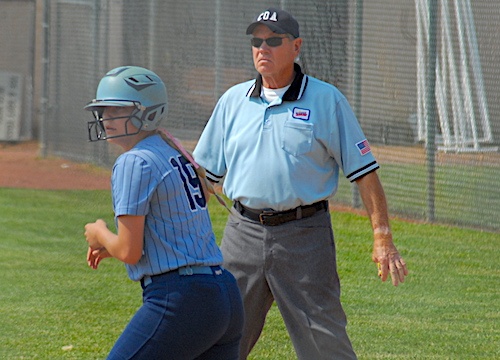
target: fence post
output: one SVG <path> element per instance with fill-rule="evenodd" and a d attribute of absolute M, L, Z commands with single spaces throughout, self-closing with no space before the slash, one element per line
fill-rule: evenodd
<path fill-rule="evenodd" d="M 43 81 L 41 97 L 41 109 L 39 131 L 40 155 L 44 158 L 48 156 L 47 144 L 47 140 L 46 136 L 47 132 L 46 128 L 47 124 L 48 101 L 49 93 L 49 81 L 50 79 L 49 74 L 50 66 L 49 62 L 50 54 L 50 3 L 48 0 L 44 0 L 43 3 L 43 54 L 42 59 L 43 77 Z"/>
<path fill-rule="evenodd" d="M 428 4 L 429 26 L 428 32 L 429 36 L 428 41 L 427 78 L 427 89 L 426 93 L 427 97 L 426 122 L 426 160 L 428 175 L 427 174 L 428 184 L 427 202 L 428 214 L 428 221 L 433 222 L 435 219 L 435 180 L 436 134 L 436 98 L 435 94 L 436 78 L 436 42 L 437 20 L 437 0 L 429 0 Z"/>
<path fill-rule="evenodd" d="M 354 82 L 354 101 L 353 105 L 355 114 L 359 120 L 361 116 L 362 99 L 362 55 L 363 33 L 363 0 L 357 0 L 356 3 L 355 36 L 354 41 L 354 72 L 353 76 Z M 360 208 L 361 206 L 360 194 L 356 183 L 351 184 L 352 202 L 352 206 L 355 208 Z"/>

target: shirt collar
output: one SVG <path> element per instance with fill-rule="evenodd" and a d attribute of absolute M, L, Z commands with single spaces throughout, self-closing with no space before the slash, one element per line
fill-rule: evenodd
<path fill-rule="evenodd" d="M 283 96 L 282 101 L 294 101 L 299 100 L 305 90 L 308 81 L 306 76 L 303 73 L 300 66 L 296 63 L 294 64 L 295 76 L 290 87 Z M 252 97 L 260 97 L 261 92 L 262 88 L 262 76 L 259 74 L 252 86 L 248 91 L 247 96 Z"/>

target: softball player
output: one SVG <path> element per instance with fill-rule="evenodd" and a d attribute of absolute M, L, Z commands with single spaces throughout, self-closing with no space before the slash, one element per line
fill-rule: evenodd
<path fill-rule="evenodd" d="M 110 70 L 98 85 L 96 98 L 85 107 L 94 113 L 95 119 L 89 123 L 89 137 L 91 141 L 106 140 L 121 147 L 125 151 L 115 162 L 112 173 L 112 196 L 117 234 L 110 231 L 103 220 L 85 225 L 85 236 L 89 246 L 87 260 L 90 267 L 96 269 L 103 258 L 112 257 L 124 262 L 130 279 L 141 283 L 143 290 L 143 304 L 132 319 L 109 354 L 109 359 L 237 359 L 243 321 L 243 311 L 240 294 L 234 277 L 221 267 L 222 255 L 216 243 L 207 208 L 207 201 L 193 163 L 161 136 L 157 129 L 167 113 L 167 97 L 165 85 L 155 73 L 141 67 L 125 66 Z"/>
<path fill-rule="evenodd" d="M 210 179 L 215 182 L 223 180 L 224 193 L 234 202 L 235 213 L 231 214 L 226 225 L 221 247 L 224 255 L 224 264 L 236 277 L 243 297 L 246 319 L 241 346 L 240 359 L 245 359 L 260 336 L 268 310 L 275 300 L 282 315 L 299 359 L 356 359 L 346 331 L 346 317 L 340 302 L 340 285 L 337 273 L 335 245 L 327 200 L 336 192 L 340 169 L 351 182 L 356 182 L 371 220 L 374 234 L 373 261 L 380 263 L 382 280 L 386 280 L 390 271 L 395 286 L 407 276 L 406 266 L 393 243 L 388 220 L 386 200 L 376 172 L 379 166 L 371 152 L 369 144 L 346 98 L 333 86 L 305 74 L 295 60 L 299 55 L 302 42 L 297 21 L 287 12 L 272 8 L 260 13 L 246 30 L 252 37 L 251 42 L 254 65 L 259 74 L 256 79 L 233 86 L 220 98 L 203 132 L 194 152 L 196 161 L 205 168 Z"/>

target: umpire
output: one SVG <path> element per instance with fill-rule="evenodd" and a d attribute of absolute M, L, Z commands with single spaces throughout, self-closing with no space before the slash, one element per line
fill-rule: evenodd
<path fill-rule="evenodd" d="M 300 66 L 295 63 L 302 45 L 297 21 L 286 11 L 272 7 L 258 15 L 245 31 L 250 35 L 254 65 L 259 74 L 256 79 L 233 86 L 219 100 L 203 132 L 194 152 L 196 161 L 206 169 L 211 181 L 223 183 L 224 193 L 234 201 L 235 212 L 229 216 L 222 241 L 224 264 L 235 276 L 244 300 L 246 319 L 239 359 L 246 359 L 261 334 L 268 311 L 275 300 L 284 320 L 299 359 L 357 359 L 346 332 L 346 317 L 340 302 L 340 285 L 337 272 L 335 244 L 327 199 L 336 193 L 340 169 L 351 182 L 356 182 L 363 202 L 370 218 L 374 236 L 372 260 L 380 266 L 379 275 L 384 282 L 390 274 L 394 286 L 403 281 L 408 272 L 404 261 L 393 243 L 385 195 L 376 171 L 379 166 L 372 153 L 368 142 L 346 98 L 333 86 L 303 73 Z"/>

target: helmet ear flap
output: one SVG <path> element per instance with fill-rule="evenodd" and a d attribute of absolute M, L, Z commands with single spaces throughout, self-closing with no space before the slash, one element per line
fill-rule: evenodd
<path fill-rule="evenodd" d="M 143 113 L 142 111 L 139 111 L 131 115 L 130 120 L 133 126 L 138 129 L 141 130 L 143 129 L 143 123 L 142 119 Z"/>
<path fill-rule="evenodd" d="M 157 129 L 159 125 L 166 115 L 166 111 L 167 105 L 165 104 L 161 104 L 149 107 L 143 110 L 141 116 L 140 116 L 142 128 L 140 129 L 144 130 L 152 130 Z M 135 123 L 134 124 L 135 127 Z"/>

